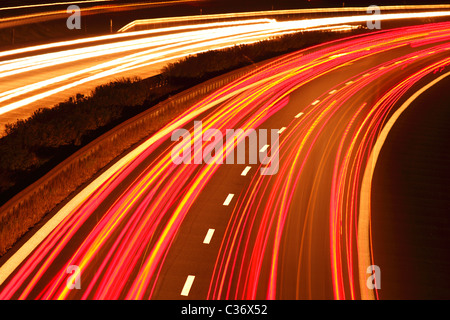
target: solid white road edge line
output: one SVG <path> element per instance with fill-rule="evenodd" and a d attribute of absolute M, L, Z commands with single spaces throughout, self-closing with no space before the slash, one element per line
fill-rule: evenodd
<path fill-rule="evenodd" d="M 418 98 L 421 94 L 443 79 L 450 75 L 450 71 L 423 87 L 410 97 L 393 115 L 388 121 L 384 127 L 375 143 L 370 156 L 364 173 L 360 194 L 360 210 L 358 220 L 358 258 L 359 280 L 361 295 L 362 300 L 373 300 L 375 299 L 373 290 L 371 290 L 366 286 L 367 276 L 366 270 L 371 264 L 369 231 L 370 227 L 370 211 L 371 201 L 370 203 L 372 181 L 373 175 L 378 157 L 382 147 L 391 129 L 404 110 L 406 110 L 412 102 Z"/>

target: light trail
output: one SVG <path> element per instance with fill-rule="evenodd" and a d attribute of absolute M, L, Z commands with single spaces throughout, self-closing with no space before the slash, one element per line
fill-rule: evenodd
<path fill-rule="evenodd" d="M 189 275 L 182 293 L 191 295 L 190 288 L 200 283 L 199 277 L 208 277 L 209 286 L 204 290 L 206 299 L 283 299 L 283 289 L 288 288 L 290 298 L 319 297 L 325 282 L 335 299 L 356 299 L 360 297 L 359 289 L 357 236 L 360 194 L 362 177 L 377 139 L 400 100 L 419 81 L 450 66 L 450 23 L 439 23 L 371 33 L 321 45 L 287 55 L 216 91 L 181 114 L 97 178 L 62 209 L 53 229 L 24 244 L 23 254 L 0 271 L 3 276 L 0 292 L 0 299 L 120 299 L 152 299 L 159 293 L 157 284 L 166 273 L 165 264 L 176 247 L 186 216 L 199 215 L 197 219 L 207 219 L 216 212 L 201 212 L 201 197 L 208 196 L 211 182 L 217 178 L 225 186 L 232 179 L 230 167 L 212 162 L 208 165 L 175 165 L 171 159 L 171 152 L 178 142 L 170 142 L 170 136 L 174 129 L 187 127 L 192 132 L 192 121 L 202 119 L 202 134 L 213 127 L 224 133 L 227 128 L 255 129 L 269 126 L 283 129 L 279 138 L 280 166 L 277 175 L 240 175 L 244 167 L 236 171 L 237 178 L 247 181 L 238 191 L 225 190 L 216 206 L 228 214 L 224 226 L 211 226 L 216 232 L 214 240 L 220 244 L 218 253 L 201 259 L 212 264 L 212 275 Z M 66 288 L 67 268 L 70 264 L 79 266 L 87 286 L 80 291 Z M 312 84 L 322 84 L 307 101 L 294 100 L 294 95 Z M 225 140 L 225 152 L 229 154 L 236 144 L 235 139 Z M 326 270 L 319 281 L 312 275 L 319 270 Z M 244 141 L 244 135 L 238 135 L 237 143 Z M 255 165 L 252 172 L 259 172 L 260 166 Z M 101 211 L 99 221 L 92 220 Z M 203 149 L 209 142 L 202 141 Z M 376 85 L 377 92 L 371 92 Z"/>
<path fill-rule="evenodd" d="M 56 71 L 64 74 L 51 78 L 14 88 L 9 90 L 5 88 L 0 96 L 0 115 L 13 111 L 64 91 L 93 81 L 138 69 L 160 64 L 190 55 L 212 49 L 226 48 L 238 44 L 248 44 L 272 37 L 303 30 L 323 30 L 337 28 L 345 29 L 350 28 L 349 23 L 359 23 L 374 19 L 385 20 L 429 17 L 441 17 L 450 16 L 450 11 L 436 11 L 432 12 L 401 13 L 376 15 L 360 15 L 356 16 L 287 21 L 277 21 L 267 18 L 238 21 L 228 21 L 172 27 L 82 39 L 12 50 L 0 53 L 4 57 L 29 53 L 34 51 L 54 49 L 66 46 L 89 44 L 99 41 L 113 41 L 112 43 L 96 45 L 8 60 L 0 62 L 0 78 L 5 79 L 15 76 L 26 75 L 39 70 L 55 72 L 57 66 L 70 64 L 73 71 L 75 61 L 89 61 L 95 58 L 105 58 L 107 62 L 101 63 L 72 72 Z M 139 36 L 144 38 L 120 41 L 118 40 L 131 36 Z M 178 50 L 162 50 L 172 48 L 177 46 Z M 38 94 L 32 94 L 37 90 L 42 91 Z M 139 53 L 135 53 L 144 49 L 150 49 Z M 113 58 L 120 54 L 122 58 Z M 49 86 L 54 87 L 44 91 Z M 198 41 L 198 45 L 191 44 Z M 11 98 L 15 102 L 8 102 Z M 25 78 L 21 78 L 22 84 Z M 21 96 L 26 97 L 19 100 Z"/>
<path fill-rule="evenodd" d="M 105 10 L 122 11 L 132 8 L 137 8 L 167 5 L 174 5 L 192 2 L 197 2 L 202 0 L 177 0 L 153 2 L 139 2 L 124 4 L 114 4 L 114 2 L 110 0 L 101 0 L 99 1 L 109 2 L 109 4 L 90 7 L 80 8 L 82 14 L 87 15 L 105 12 Z M 20 25 L 23 21 L 34 22 L 47 21 L 52 19 L 63 18 L 67 17 L 67 10 L 52 10 L 54 11 L 41 12 L 8 17 L 0 19 L 0 23 L 7 26 Z M 19 9 L 16 7 L 8 7 L 12 9 Z M 82 2 L 77 2 L 78 4 L 82 4 Z"/>
<path fill-rule="evenodd" d="M 242 25 L 256 23 L 275 22 L 275 20 L 267 19 L 250 19 L 244 21 L 216 22 L 205 24 L 199 24 L 169 27 L 147 30 L 131 32 L 124 34 L 116 34 L 92 37 L 84 38 L 73 40 L 62 41 L 46 44 L 9 50 L 0 52 L 0 57 L 4 57 L 14 55 L 18 55 L 31 52 L 58 48 L 61 47 L 69 46 L 92 43 L 93 42 L 100 42 L 110 40 L 117 40 L 137 36 L 142 36 L 175 32 L 218 27 L 223 26 Z M 83 48 L 83 50 L 92 50 L 92 48 Z M 2 62 L 2 64 L 9 63 L 7 62 Z M 34 57 L 28 57 L 32 59 Z"/>
<path fill-rule="evenodd" d="M 27 5 L 10 7 L 6 7 L 0 8 L 0 11 L 13 10 L 17 9 L 41 7 L 55 6 L 60 5 L 82 4 L 91 3 L 110 2 L 114 0 L 83 0 L 85 1 L 80 1 L 60 2 L 51 3 L 35 4 L 31 4 Z"/>
<path fill-rule="evenodd" d="M 299 27 L 294 23 L 279 23 L 264 19 L 239 22 L 214 23 L 207 25 L 190 26 L 186 29 L 202 29 L 197 31 L 183 32 L 109 44 L 104 44 L 86 48 L 75 49 L 6 61 L 0 64 L 0 77 L 16 76 L 40 69 L 53 68 L 57 66 L 95 58 L 101 56 L 113 56 L 118 53 L 125 53 L 125 56 L 101 63 L 73 72 L 66 72 L 62 75 L 9 90 L 4 90 L 0 96 L 0 115 L 21 108 L 44 98 L 88 82 L 136 69 L 166 62 L 211 49 L 220 49 L 233 46 L 237 44 L 246 44 L 255 42 L 275 36 L 279 36 L 297 31 Z M 50 86 L 59 86 L 34 95 L 31 93 L 37 90 L 41 91 Z M 4 102 L 22 96 L 28 97 L 8 104 Z M 172 32 L 181 28 L 165 28 L 165 32 Z M 82 76 L 81 79 L 67 83 L 72 79 L 77 79 Z M 341 26 L 345 29 L 349 26 Z"/>

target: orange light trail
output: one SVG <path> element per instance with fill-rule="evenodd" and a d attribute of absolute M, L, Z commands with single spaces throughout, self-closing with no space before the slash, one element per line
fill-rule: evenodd
<path fill-rule="evenodd" d="M 209 193 L 209 184 L 226 165 L 217 163 L 177 165 L 171 161 L 171 152 L 178 142 L 170 142 L 170 135 L 175 129 L 186 128 L 192 133 L 194 120 L 202 120 L 202 134 L 213 127 L 223 133 L 230 128 L 253 129 L 264 128 L 277 119 L 277 128 L 286 127 L 279 137 L 280 166 L 276 175 L 251 175 L 249 184 L 234 196 L 217 254 L 209 259 L 214 261 L 205 299 L 251 299 L 312 298 L 320 296 L 313 270 L 319 265 L 325 270 L 322 281 L 329 287 L 333 299 L 358 299 L 360 295 L 358 272 L 358 249 L 357 234 L 361 181 L 369 156 L 378 136 L 402 97 L 419 81 L 450 66 L 450 23 L 437 23 L 378 32 L 332 42 L 286 55 L 219 89 L 191 107 L 149 138 L 108 174 L 98 177 L 99 187 L 82 194 L 85 199 L 68 211 L 66 217 L 33 251 L 0 287 L 0 299 L 153 299 L 164 273 L 165 264 L 187 216 L 196 214 L 193 209 L 202 195 Z M 66 268 L 71 265 L 79 266 L 85 284 L 82 291 L 68 290 Z M 323 91 L 300 102 L 296 98 L 308 87 L 332 75 L 340 77 L 331 85 L 326 85 Z M 245 137 L 239 135 L 236 140 L 225 140 L 225 154 L 213 155 L 215 160 L 230 153 Z M 365 69 L 348 69 L 367 59 L 386 57 Z M 377 92 L 368 91 L 374 83 L 384 83 Z M 193 140 L 187 146 L 192 148 L 191 158 L 196 157 Z M 211 143 L 201 140 L 203 150 Z"/>

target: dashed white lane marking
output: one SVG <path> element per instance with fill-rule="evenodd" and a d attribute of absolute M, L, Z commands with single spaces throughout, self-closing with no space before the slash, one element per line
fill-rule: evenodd
<path fill-rule="evenodd" d="M 338 91 L 336 89 L 329 92 L 330 95 L 335 93 L 336 92 Z"/>
<path fill-rule="evenodd" d="M 317 100 L 312 103 L 313 106 L 317 105 L 320 101 L 321 100 Z"/>
<path fill-rule="evenodd" d="M 301 112 L 294 117 L 297 118 L 298 118 L 304 114 L 305 113 Z"/>
<path fill-rule="evenodd" d="M 228 195 L 223 204 L 224 206 L 228 206 L 233 198 L 234 196 L 234 194 L 230 194 L 232 193 L 228 194 Z"/>
<path fill-rule="evenodd" d="M 266 151 L 269 147 L 270 146 L 266 144 L 266 145 L 263 146 L 260 150 L 260 152 L 262 152 Z"/>
<path fill-rule="evenodd" d="M 187 278 L 182 290 L 181 293 L 182 296 L 188 296 L 193 283 L 195 278 L 195 276 L 191 275 L 190 274 Z"/>
<path fill-rule="evenodd" d="M 354 83 L 354 81 L 350 81 L 346 83 L 346 85 L 350 85 Z"/>
<path fill-rule="evenodd" d="M 280 134 L 287 129 L 285 128 L 287 127 L 283 127 L 278 130 L 278 134 Z"/>
<path fill-rule="evenodd" d="M 203 243 L 205 244 L 209 244 L 212 238 L 215 231 L 215 229 L 209 229 L 204 239 Z"/>
<path fill-rule="evenodd" d="M 251 166 L 248 166 L 242 171 L 241 176 L 246 176 L 249 171 L 251 168 Z"/>

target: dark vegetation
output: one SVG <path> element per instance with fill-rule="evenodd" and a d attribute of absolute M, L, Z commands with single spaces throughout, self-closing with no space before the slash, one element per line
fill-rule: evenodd
<path fill-rule="evenodd" d="M 164 70 L 163 75 L 171 84 L 180 84 L 193 83 L 205 80 L 234 69 L 265 60 L 283 54 L 291 52 L 327 41 L 354 34 L 366 32 L 366 29 L 355 29 L 355 30 L 343 33 L 320 31 L 290 34 L 246 45 L 240 45 L 220 50 L 204 52 L 193 56 L 189 56 L 174 63 L 168 64 Z"/>
<path fill-rule="evenodd" d="M 4 137 L 0 138 L 0 205 L 19 191 L 43 175 L 71 154 L 116 125 L 143 111 L 147 107 L 167 98 L 169 94 L 179 90 L 179 86 L 165 86 L 161 76 L 144 79 L 122 79 L 97 87 L 89 97 L 79 94 L 74 97 L 51 108 L 42 108 L 35 111 L 33 115 L 27 119 L 6 125 Z"/>

